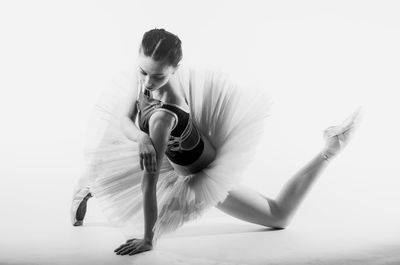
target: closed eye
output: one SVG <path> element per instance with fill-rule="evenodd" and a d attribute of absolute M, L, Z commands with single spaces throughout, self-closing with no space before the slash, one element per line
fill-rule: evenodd
<path fill-rule="evenodd" d="M 157 76 L 153 78 L 156 80 L 161 80 L 165 77 L 159 77 Z"/>
<path fill-rule="evenodd" d="M 161 80 L 164 79 L 164 76 L 153 76 L 153 79 L 157 80 Z M 145 76 L 147 76 L 147 73 L 141 70 L 140 73 Z"/>

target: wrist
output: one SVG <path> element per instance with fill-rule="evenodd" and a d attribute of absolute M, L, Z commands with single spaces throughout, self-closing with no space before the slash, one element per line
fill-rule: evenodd
<path fill-rule="evenodd" d="M 149 137 L 145 132 L 141 131 L 140 131 L 137 137 L 138 142 L 141 142 L 146 141 L 146 138 Z"/>
<path fill-rule="evenodd" d="M 153 241 L 152 238 L 146 237 L 144 237 L 143 240 L 146 244 L 153 245 Z"/>

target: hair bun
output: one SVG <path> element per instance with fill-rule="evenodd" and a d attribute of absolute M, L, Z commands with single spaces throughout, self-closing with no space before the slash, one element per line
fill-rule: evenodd
<path fill-rule="evenodd" d="M 143 35 L 142 43 L 140 49 L 145 55 L 150 57 L 157 61 L 166 60 L 170 65 L 177 66 L 182 58 L 182 54 L 181 41 L 176 35 L 172 33 L 167 31 L 163 28 L 159 29 L 155 28 L 148 31 Z"/>

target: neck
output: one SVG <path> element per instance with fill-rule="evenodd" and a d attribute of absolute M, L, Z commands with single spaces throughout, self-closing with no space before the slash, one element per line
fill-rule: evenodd
<path fill-rule="evenodd" d="M 150 92 L 154 98 L 160 99 L 164 97 L 165 95 L 169 94 L 170 90 L 169 92 L 170 88 L 169 83 L 166 84 L 156 90 L 152 91 L 150 91 Z"/>

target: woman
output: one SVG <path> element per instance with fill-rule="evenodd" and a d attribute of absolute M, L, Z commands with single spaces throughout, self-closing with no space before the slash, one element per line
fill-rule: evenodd
<path fill-rule="evenodd" d="M 239 184 L 245 165 L 250 162 L 263 131 L 265 119 L 268 115 L 269 104 L 264 96 L 239 89 L 221 74 L 182 69 L 179 64 L 182 58 L 181 42 L 177 36 L 162 29 L 154 29 L 145 33 L 140 46 L 136 74 L 127 76 L 117 84 L 113 95 L 106 97 L 108 101 L 96 105 L 101 117 L 96 119 L 104 124 L 98 144 L 87 152 L 90 163 L 87 171 L 75 190 L 72 208 L 72 222 L 81 226 L 86 209 L 86 203 L 93 193 L 108 218 L 129 232 L 143 230 L 143 238 L 131 238 L 114 251 L 119 255 L 131 255 L 150 250 L 162 234 L 173 231 L 184 223 L 200 216 L 208 209 L 213 206 L 237 218 L 260 225 L 281 229 L 286 227 L 314 181 L 326 166 L 346 145 L 352 132 L 359 112 L 355 113 L 341 125 L 328 128 L 324 133 L 326 144 L 314 158 L 287 183 L 276 199 L 268 198 Z"/>

